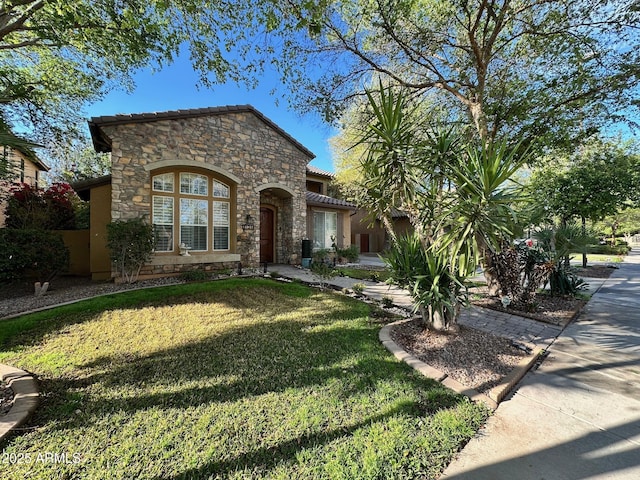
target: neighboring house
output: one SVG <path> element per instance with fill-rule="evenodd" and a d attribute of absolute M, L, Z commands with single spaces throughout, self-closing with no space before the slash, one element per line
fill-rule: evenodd
<path fill-rule="evenodd" d="M 169 275 L 196 268 L 208 271 L 225 268 L 236 268 L 239 261 L 244 266 L 256 266 L 259 262 L 300 264 L 302 239 L 316 239 L 324 247 L 328 233 L 335 233 L 340 247 L 350 240 L 348 216 L 351 205 L 326 196 L 326 191 L 308 197 L 307 182 L 315 169 L 306 165 L 315 155 L 253 107 L 244 105 L 154 113 L 97 117 L 88 122 L 95 150 L 111 154 L 112 176 L 77 183 L 73 186 L 83 198 L 91 200 L 90 240 L 91 271 L 94 279 L 111 278 L 112 274 L 106 243 L 106 224 L 113 220 L 145 217 L 152 223 L 156 234 L 156 248 L 150 264 L 142 268 L 141 276 Z"/>
<path fill-rule="evenodd" d="M 343 200 L 333 198 L 327 195 L 330 182 L 334 179 L 334 174 L 322 170 L 312 166 L 307 166 L 306 184 L 307 216 L 307 231 L 314 250 L 332 248 L 334 238 L 338 247 L 342 248 L 351 245 L 351 222 L 350 217 L 354 210 L 354 205 Z"/>
<path fill-rule="evenodd" d="M 368 217 L 368 211 L 359 208 L 351 218 L 351 243 L 358 247 L 361 253 L 378 253 L 382 252 L 389 247 L 389 236 L 380 219 L 376 218 L 373 222 Z M 393 229 L 396 234 L 400 235 L 413 230 L 413 228 L 406 213 L 394 208 L 391 213 Z"/>
<path fill-rule="evenodd" d="M 7 180 L 0 181 L 0 227 L 3 227 L 5 223 L 5 207 L 4 196 L 9 190 L 12 184 L 25 183 L 34 186 L 42 186 L 42 173 L 49 171 L 49 167 L 43 162 L 38 157 L 33 150 L 26 148 L 18 148 L 2 145 L 0 148 L 0 156 L 1 170 L 11 172 L 10 178 Z"/>

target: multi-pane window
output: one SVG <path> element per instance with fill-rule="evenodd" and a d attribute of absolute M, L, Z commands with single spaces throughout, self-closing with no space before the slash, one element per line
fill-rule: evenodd
<path fill-rule="evenodd" d="M 214 180 L 213 183 L 213 195 L 214 197 L 225 198 L 229 198 L 229 191 L 230 191 L 228 186 L 218 181 Z"/>
<path fill-rule="evenodd" d="M 226 251 L 231 249 L 231 190 L 230 186 L 206 175 L 188 172 L 170 172 L 152 176 L 152 188 L 154 192 L 152 203 L 152 220 L 156 237 L 156 252 L 179 251 L 184 244 L 191 252 Z"/>
<path fill-rule="evenodd" d="M 320 249 L 331 248 L 333 244 L 332 237 L 337 238 L 337 212 L 314 212 L 314 225 L 313 234 L 314 248 Z"/>

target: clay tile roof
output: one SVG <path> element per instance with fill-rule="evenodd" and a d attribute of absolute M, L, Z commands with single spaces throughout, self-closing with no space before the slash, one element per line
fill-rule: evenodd
<path fill-rule="evenodd" d="M 230 113 L 251 113 L 281 135 L 311 159 L 316 158 L 314 154 L 291 136 L 275 123 L 260 112 L 251 105 L 237 105 L 233 106 L 225 106 L 178 110 L 172 111 L 134 114 L 122 114 L 107 116 L 92 117 L 88 122 L 91 135 L 96 151 L 101 152 L 109 152 L 111 148 L 111 142 L 101 129 L 102 126 L 152 122 L 154 121 L 191 118 L 205 116 L 222 115 Z"/>
<path fill-rule="evenodd" d="M 307 191 L 306 194 L 307 205 L 326 206 L 342 209 L 347 209 L 351 210 L 356 208 L 355 205 L 349 202 L 331 197 L 312 192 Z"/>
<path fill-rule="evenodd" d="M 335 174 L 332 173 L 327 171 L 323 170 L 311 165 L 307 165 L 306 170 L 307 168 L 307 173 L 332 179 L 335 178 Z"/>

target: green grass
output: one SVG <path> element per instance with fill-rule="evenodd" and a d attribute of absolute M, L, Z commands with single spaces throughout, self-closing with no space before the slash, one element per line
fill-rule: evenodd
<path fill-rule="evenodd" d="M 587 262 L 607 262 L 620 263 L 624 262 L 624 255 L 599 254 L 587 253 Z M 571 264 L 581 264 L 582 260 L 582 253 L 570 253 L 571 260 Z"/>
<path fill-rule="evenodd" d="M 122 293 L 1 322 L 0 361 L 35 372 L 39 377 L 43 402 L 25 430 L 0 444 L 4 458 L 30 458 L 22 464 L 2 465 L 2 479 L 96 478 L 105 479 L 158 479 L 333 478 L 337 479 L 392 478 L 436 478 L 462 444 L 472 436 L 486 418 L 487 410 L 421 376 L 395 359 L 378 343 L 377 328 L 368 321 L 368 306 L 351 299 L 294 284 L 283 284 L 264 279 L 236 279 Z M 69 464 L 42 460 L 45 453 L 66 454 Z"/>

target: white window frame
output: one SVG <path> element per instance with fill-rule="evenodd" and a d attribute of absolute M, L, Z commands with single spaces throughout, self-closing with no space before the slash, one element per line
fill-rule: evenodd
<path fill-rule="evenodd" d="M 208 234 L 210 218 L 208 208 L 208 203 L 206 199 L 194 198 L 180 197 L 179 200 L 179 217 L 180 239 L 179 238 L 180 245 L 184 244 L 191 249 L 189 251 L 198 252 L 204 252 L 208 251 Z M 183 209 L 183 203 L 187 202 L 191 203 L 196 202 L 201 205 L 204 205 L 205 211 L 205 223 L 183 223 L 183 212 L 187 209 Z M 195 248 L 192 244 L 186 243 L 183 237 L 182 227 L 205 227 L 205 249 L 200 249 Z"/>
<path fill-rule="evenodd" d="M 224 201 L 214 200 L 212 203 L 212 251 L 226 251 L 230 250 L 231 242 L 230 236 L 231 226 L 231 207 L 230 202 Z M 227 232 L 226 239 L 226 248 L 216 248 L 215 236 L 216 228 L 226 228 Z M 216 220 L 216 205 L 226 205 L 226 214 L 227 218 L 225 223 L 218 223 Z"/>
<path fill-rule="evenodd" d="M 209 195 L 208 189 L 209 187 L 209 179 L 206 175 L 188 172 L 181 172 L 179 175 L 180 182 L 179 193 L 185 195 L 203 196 L 204 197 Z M 186 185 L 187 189 L 183 189 Z M 199 186 L 201 190 L 197 190 Z"/>
<path fill-rule="evenodd" d="M 170 249 L 164 250 L 155 250 L 158 252 L 173 252 L 174 250 L 175 227 L 174 222 L 175 216 L 175 212 L 174 197 L 157 195 L 153 195 L 152 198 L 152 222 L 154 229 L 154 237 L 156 234 L 156 225 L 163 227 L 171 226 L 171 238 L 169 244 Z M 166 220 L 161 219 L 165 221 L 158 221 L 160 220 L 156 214 L 156 199 L 162 199 L 162 201 L 170 200 L 171 210 L 171 222 L 167 224 Z M 163 209 L 166 205 L 162 205 Z"/>
<path fill-rule="evenodd" d="M 324 249 L 328 249 L 332 248 L 331 235 L 335 235 L 336 241 L 337 243 L 338 229 L 338 213 L 329 211 L 313 211 L 313 238 L 314 250 Z M 323 236 L 322 243 L 317 247 L 317 241 L 319 234 L 316 228 L 316 215 L 322 215 L 323 219 Z M 335 232 L 327 234 L 327 215 L 335 216 Z"/>

